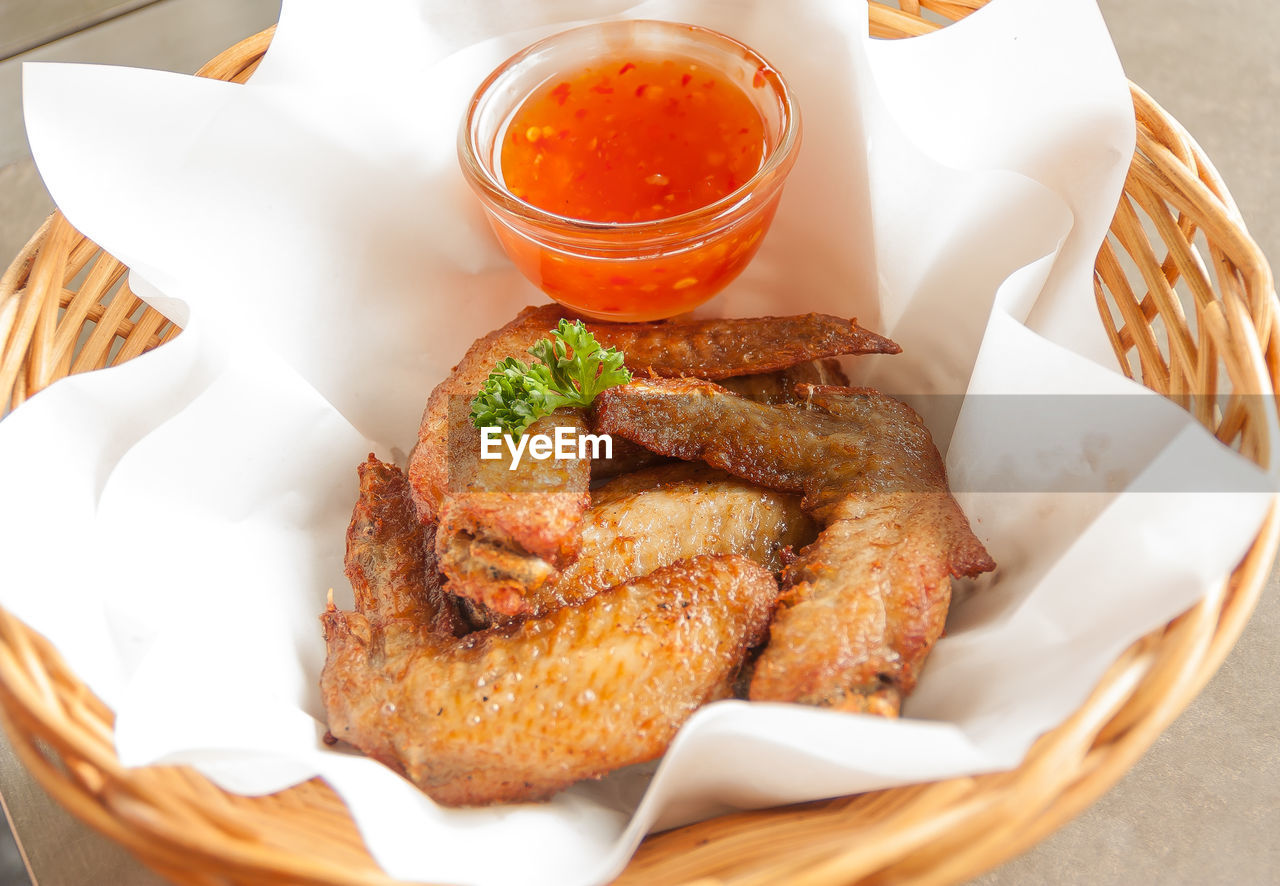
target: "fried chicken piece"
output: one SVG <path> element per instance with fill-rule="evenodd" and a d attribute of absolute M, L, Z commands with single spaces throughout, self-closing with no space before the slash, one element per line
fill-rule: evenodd
<path fill-rule="evenodd" d="M 535 617 L 565 606 L 578 605 L 603 590 L 698 554 L 741 554 L 773 573 L 781 573 L 786 555 L 810 543 L 817 536 L 816 526 L 801 509 L 798 496 L 761 488 L 699 463 L 674 462 L 618 477 L 596 490 L 581 527 L 582 546 L 578 559 L 552 579 L 526 595 L 526 610 Z M 468 613 L 475 627 L 508 621 L 499 614 L 472 607 Z"/>
<path fill-rule="evenodd" d="M 345 573 L 352 586 L 357 612 L 376 613 L 383 619 L 398 619 L 417 626 L 432 636 L 460 636 L 466 629 L 450 596 L 444 592 L 434 556 L 435 527 L 419 523 L 407 480 L 400 468 L 383 462 L 370 452 L 366 462 L 358 466 L 359 494 L 346 535 Z"/>
<path fill-rule="evenodd" d="M 855 320 L 814 313 L 793 316 L 722 319 L 679 318 L 651 323 L 618 324 L 588 323 L 597 339 L 606 346 L 613 346 L 626 355 L 626 365 L 637 373 L 665 377 L 693 376 L 711 380 L 783 370 L 806 362 L 845 355 L 881 353 L 898 354 L 902 349 L 892 341 L 859 326 Z"/>
<path fill-rule="evenodd" d="M 420 428 L 418 441 L 411 454 L 408 475 L 421 521 L 438 524 L 437 547 L 441 568 L 450 580 L 450 591 L 504 613 L 519 612 L 524 591 L 541 583 L 576 555 L 577 525 L 589 502 L 590 464 L 587 460 L 522 458 L 516 470 L 509 470 L 510 456 L 494 460 L 480 459 L 481 438 L 470 417 L 470 404 L 496 364 L 507 357 L 528 358 L 528 350 L 554 328 L 561 314 L 557 307 L 524 310 L 514 321 L 476 341 L 447 379 L 430 393 Z M 568 425 L 582 433 L 586 428 L 581 409 L 563 409 L 534 423 L 526 433 L 554 433 L 556 425 Z"/>
<path fill-rule="evenodd" d="M 523 596 L 556 574 L 558 568 L 577 557 L 579 520 L 589 503 L 590 459 L 548 459 L 539 462 L 526 455 L 512 471 L 510 454 L 504 449 L 502 459 L 480 459 L 480 438 L 470 419 L 468 402 L 467 413 L 450 415 L 452 452 L 449 460 L 450 484 L 462 491 L 444 496 L 438 512 L 437 552 L 443 572 L 448 576 L 450 593 L 467 598 L 502 613 L 513 614 L 524 611 Z M 576 435 L 588 432 L 582 409 L 562 409 L 533 423 L 525 433 L 554 435 L 557 427 L 570 427 Z"/>
<path fill-rule="evenodd" d="M 327 637 L 331 630 L 362 638 L 364 655 L 360 658 L 333 654 L 332 645 L 320 680 L 330 723 L 367 722 L 380 717 L 378 694 L 368 692 L 369 682 L 388 679 L 380 665 L 425 642 L 458 636 L 470 630 L 450 597 L 442 591 L 434 553 L 435 528 L 419 523 L 404 473 L 372 455 L 358 467 L 360 491 L 346 535 L 345 571 L 354 591 L 356 613 L 340 613 L 332 605 L 322 618 Z M 363 748 L 371 756 L 391 764 L 395 754 L 388 743 L 373 741 Z"/>
<path fill-rule="evenodd" d="M 602 592 L 582 605 L 513 625 L 456 637 L 436 626 L 431 570 L 422 571 L 426 528 L 412 529 L 402 520 L 406 499 L 364 485 L 348 536 L 358 540 L 348 552 L 349 571 L 365 587 L 357 592 L 358 612 L 342 612 L 331 605 L 321 618 L 328 652 L 320 684 L 332 734 L 407 776 L 437 801 L 454 806 L 542 799 L 576 781 L 660 756 L 684 721 L 703 703 L 727 696 L 747 650 L 762 639 L 777 595 L 776 581 L 763 568 L 740 556 L 698 556 Z"/>
<path fill-rule="evenodd" d="M 785 402 L 792 399 L 794 385 L 801 383 L 832 385 L 848 385 L 848 379 L 837 360 L 828 358 L 806 362 L 783 370 L 721 379 L 718 383 L 727 389 L 747 398 L 766 403 Z M 668 459 L 622 437 L 612 439 L 612 457 L 592 460 L 591 469 L 592 487 L 620 475 L 635 472 L 669 460 Z"/>
<path fill-rule="evenodd" d="M 601 430 L 622 435 L 660 453 L 686 459 L 699 459 L 752 482 L 804 495 L 803 506 L 824 526 L 819 536 L 783 574 L 783 589 L 766 648 L 756 664 L 749 695 L 754 700 L 788 701 L 895 716 L 944 624 L 952 577 L 972 576 L 995 567 L 947 488 L 944 465 L 923 422 L 909 407 L 874 390 L 801 384 L 794 390 L 797 402 L 769 405 L 752 402 L 705 381 L 652 379 L 605 391 L 597 402 L 596 423 Z"/>
<path fill-rule="evenodd" d="M 481 462 L 479 431 L 469 422 L 470 403 L 495 364 L 508 357 L 526 358 L 535 341 L 547 337 L 565 312 L 558 304 L 522 310 L 515 320 L 476 341 L 447 379 L 430 394 L 410 460 L 409 477 L 423 522 L 438 522 L 437 547 L 441 567 L 450 580 L 450 591 L 508 616 L 524 611 L 523 596 L 554 576 L 576 556 L 579 542 L 577 526 L 589 503 L 590 463 L 585 460 L 523 459 L 516 470 L 508 471 L 506 459 Z M 898 352 L 897 344 L 859 327 L 855 321 L 813 314 L 795 317 L 712 320 L 675 320 L 656 323 L 614 324 L 589 321 L 588 326 L 603 345 L 619 347 L 632 370 L 666 376 L 700 374 L 716 378 L 783 369 L 801 362 L 842 354 Z M 580 431 L 585 427 L 582 410 L 565 409 L 531 427 L 527 433 L 550 433 L 553 424 L 570 424 Z"/>

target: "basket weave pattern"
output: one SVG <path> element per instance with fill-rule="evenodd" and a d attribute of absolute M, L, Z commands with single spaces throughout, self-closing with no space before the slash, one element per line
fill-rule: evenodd
<path fill-rule="evenodd" d="M 1268 575 L 1280 532 L 1274 511 L 1224 588 L 1125 651 L 1072 718 L 1039 740 L 1018 769 L 716 819 L 647 838 L 621 879 L 624 883 L 954 883 L 973 876 L 1033 845 L 1080 811 L 1118 780 L 1212 676 L 1238 636 Z M 1098 311 L 1123 371 L 1186 408 L 1225 443 L 1263 465 L 1269 444 L 1260 395 L 1275 397 L 1280 350 L 1274 327 L 1277 302 L 1270 271 L 1208 159 L 1180 126 L 1135 86 L 1137 148 L 1109 235 L 1096 260 L 1094 282 Z M 179 883 L 387 884 L 393 882 L 371 861 L 341 801 L 318 779 L 266 798 L 227 795 L 191 769 L 176 767 L 123 768 L 113 752 L 113 713 L 69 671 L 50 643 L 0 609 L 0 715 L 21 759 L 48 791 L 83 821 L 124 845 L 160 874 Z M 0 415 L 65 375 L 124 362 L 171 339 L 181 331 L 133 295 L 123 281 L 126 269 L 54 213 L 0 277 Z M 880 38 L 924 34 L 983 5 L 984 0 L 901 0 L 898 8 L 871 3 L 871 33 Z M 273 36 L 268 30 L 227 50 L 198 73 L 243 83 L 252 74 Z"/>

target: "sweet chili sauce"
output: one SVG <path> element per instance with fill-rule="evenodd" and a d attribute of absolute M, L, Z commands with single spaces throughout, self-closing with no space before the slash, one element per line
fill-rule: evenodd
<path fill-rule="evenodd" d="M 578 250 L 532 240 L 497 225 L 494 229 L 520 270 L 558 301 L 584 313 L 607 318 L 639 320 L 672 315 L 696 306 L 724 287 L 752 258 L 777 206 L 775 194 L 763 208 L 730 225 L 701 229 L 681 215 L 715 203 L 748 183 L 760 169 L 767 150 L 765 123 L 747 90 L 763 88 L 762 73 L 743 85 L 694 60 L 629 54 L 594 62 L 543 83 L 516 109 L 502 137 L 499 162 L 502 181 L 513 197 L 556 215 L 585 222 L 617 224 L 605 249 Z M 678 245 L 652 246 L 666 231 L 679 233 Z"/>
<path fill-rule="evenodd" d="M 765 147 L 763 121 L 745 91 L 718 72 L 694 61 L 636 57 L 607 60 L 548 83 L 519 106 L 503 140 L 500 165 L 505 184 L 513 195 L 537 207 L 564 216 L 588 221 L 623 223 L 667 218 L 709 205 L 738 189 L 759 170 Z"/>

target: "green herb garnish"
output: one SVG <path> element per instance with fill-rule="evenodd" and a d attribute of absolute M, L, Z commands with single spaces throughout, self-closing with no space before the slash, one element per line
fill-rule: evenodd
<path fill-rule="evenodd" d="M 517 358 L 506 358 L 493 369 L 471 405 L 471 418 L 477 428 L 497 427 L 517 438 L 534 422 L 563 406 L 588 407 L 601 391 L 631 381 L 632 375 L 623 365 L 624 356 L 613 347 L 603 348 L 580 320 L 571 322 L 562 319 L 550 339 L 539 340 L 528 352 L 541 362 L 529 366 Z"/>

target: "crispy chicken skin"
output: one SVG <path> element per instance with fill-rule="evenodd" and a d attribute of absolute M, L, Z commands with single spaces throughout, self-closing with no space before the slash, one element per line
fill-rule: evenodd
<path fill-rule="evenodd" d="M 652 323 L 618 324 L 589 323 L 598 340 L 626 354 L 626 365 L 639 374 L 667 377 L 693 376 L 710 380 L 782 370 L 805 362 L 844 355 L 880 353 L 895 354 L 901 350 L 897 344 L 859 326 L 856 321 L 823 314 L 811 313 L 802 315 L 737 319 L 676 319 Z"/>
<path fill-rule="evenodd" d="M 432 565 L 424 555 L 427 528 L 406 519 L 410 497 L 394 487 L 363 482 L 374 469 L 366 468 L 349 536 L 348 565 L 357 589 L 357 612 L 341 612 L 331 605 L 322 617 L 328 654 L 320 683 L 332 734 L 406 775 L 437 801 L 452 806 L 541 799 L 576 781 L 661 755 L 682 723 L 702 704 L 727 695 L 748 649 L 762 640 L 777 594 L 776 582 L 765 569 L 740 556 L 702 556 L 676 563 L 601 593 L 579 606 L 561 609 L 545 617 L 456 637 L 437 609 Z"/>
<path fill-rule="evenodd" d="M 582 519 L 580 556 L 554 578 L 526 595 L 526 610 L 533 615 L 543 615 L 563 606 L 574 606 L 610 587 L 699 554 L 741 554 L 774 574 L 781 572 L 786 556 L 810 543 L 818 534 L 815 524 L 801 509 L 798 496 L 765 489 L 699 463 L 673 462 L 620 476 L 593 492 L 593 503 Z M 473 612 L 482 626 L 490 619 L 502 622 L 502 616 Z"/>
<path fill-rule="evenodd" d="M 476 341 L 448 377 L 430 394 L 409 464 L 409 478 L 421 520 L 439 523 L 436 543 L 441 568 L 450 581 L 450 591 L 506 616 L 525 612 L 524 597 L 576 558 L 579 543 L 578 524 L 589 503 L 590 461 L 523 458 L 516 470 L 508 471 L 506 460 L 480 461 L 480 432 L 469 422 L 470 403 L 495 364 L 508 356 L 527 360 L 530 346 L 549 335 L 565 312 L 557 305 L 524 309 L 513 321 Z M 898 345 L 858 326 L 856 322 L 819 314 L 792 317 L 718 320 L 675 320 L 656 323 L 612 324 L 589 321 L 588 326 L 603 345 L 619 347 L 633 371 L 664 376 L 703 374 L 717 378 L 784 369 L 798 363 L 842 354 L 898 352 Z M 529 433 L 550 433 L 556 423 L 585 429 L 582 410 L 564 409 L 530 428 Z M 618 471 L 649 460 L 632 449 L 629 458 L 620 452 Z M 601 466 L 598 477 L 612 470 Z"/>
<path fill-rule="evenodd" d="M 395 676 L 382 666 L 432 638 L 450 638 L 468 630 L 451 599 L 442 590 L 434 552 L 434 528 L 419 523 L 404 473 L 371 455 L 359 468 L 359 494 L 347 532 L 345 567 L 354 592 L 356 612 L 344 614 L 331 605 L 321 618 L 330 650 L 321 676 L 321 688 L 332 731 L 352 728 L 345 724 L 373 722 L 387 716 L 380 710 L 382 689 L 370 690 L 371 684 L 386 683 Z M 368 731 L 363 751 L 385 763 L 394 765 L 394 751 L 379 731 Z M 339 637 L 358 638 L 363 654 L 359 657 L 334 653 L 343 648 Z"/>
<path fill-rule="evenodd" d="M 795 387 L 796 402 L 769 405 L 752 402 L 705 381 L 650 379 L 606 391 L 598 400 L 595 419 L 599 429 L 622 435 L 662 454 L 703 461 L 755 483 L 804 495 L 804 506 L 824 527 L 818 537 L 783 574 L 783 591 L 766 648 L 756 664 L 749 692 L 752 700 L 791 701 L 895 716 L 944 624 L 952 576 L 972 576 L 995 567 L 947 488 L 944 465 L 921 419 L 907 406 L 874 390 L 801 384 Z"/>
<path fill-rule="evenodd" d="M 589 502 L 590 462 L 576 459 L 522 459 L 516 470 L 508 470 L 509 459 L 481 460 L 481 438 L 470 417 L 470 403 L 496 364 L 509 356 L 529 360 L 528 351 L 537 340 L 547 337 L 561 316 L 559 309 L 525 309 L 514 321 L 476 341 L 447 379 L 430 393 L 407 474 L 420 517 L 425 522 L 438 523 L 437 548 L 441 568 L 450 580 L 450 591 L 503 613 L 519 613 L 524 590 L 538 585 L 576 555 L 578 523 Z M 586 430 L 581 410 L 564 409 L 535 423 L 526 433 L 553 433 L 558 424 Z"/>
<path fill-rule="evenodd" d="M 799 364 L 784 370 L 726 378 L 718 382 L 723 387 L 749 399 L 766 403 L 785 402 L 792 399 L 795 385 L 801 383 L 832 385 L 848 385 L 848 379 L 837 360 L 829 358 Z M 612 439 L 613 458 L 592 460 L 591 469 L 592 487 L 619 475 L 634 472 L 669 460 L 621 436 Z"/>
<path fill-rule="evenodd" d="M 464 625 L 450 597 L 443 591 L 434 551 L 434 526 L 423 526 L 417 518 L 404 473 L 393 465 L 382 462 L 370 452 L 367 461 L 357 467 L 360 491 L 346 537 L 345 573 L 353 588 L 357 611 L 375 613 L 384 619 L 398 619 L 417 625 L 431 635 L 452 636 L 464 633 Z"/>
<path fill-rule="evenodd" d="M 468 414 L 451 415 L 449 469 L 455 473 L 449 482 L 461 491 L 444 496 L 438 511 L 437 551 L 443 572 L 448 576 L 450 592 L 503 613 L 514 614 L 524 610 L 523 595 L 556 574 L 557 568 L 577 557 L 578 523 L 589 502 L 590 459 L 549 459 L 541 462 L 525 456 L 513 471 L 508 453 L 496 461 L 479 458 L 480 438 Z M 526 433 L 554 435 L 556 427 L 571 427 L 577 435 L 588 431 L 582 409 L 563 409 L 532 424 Z"/>

